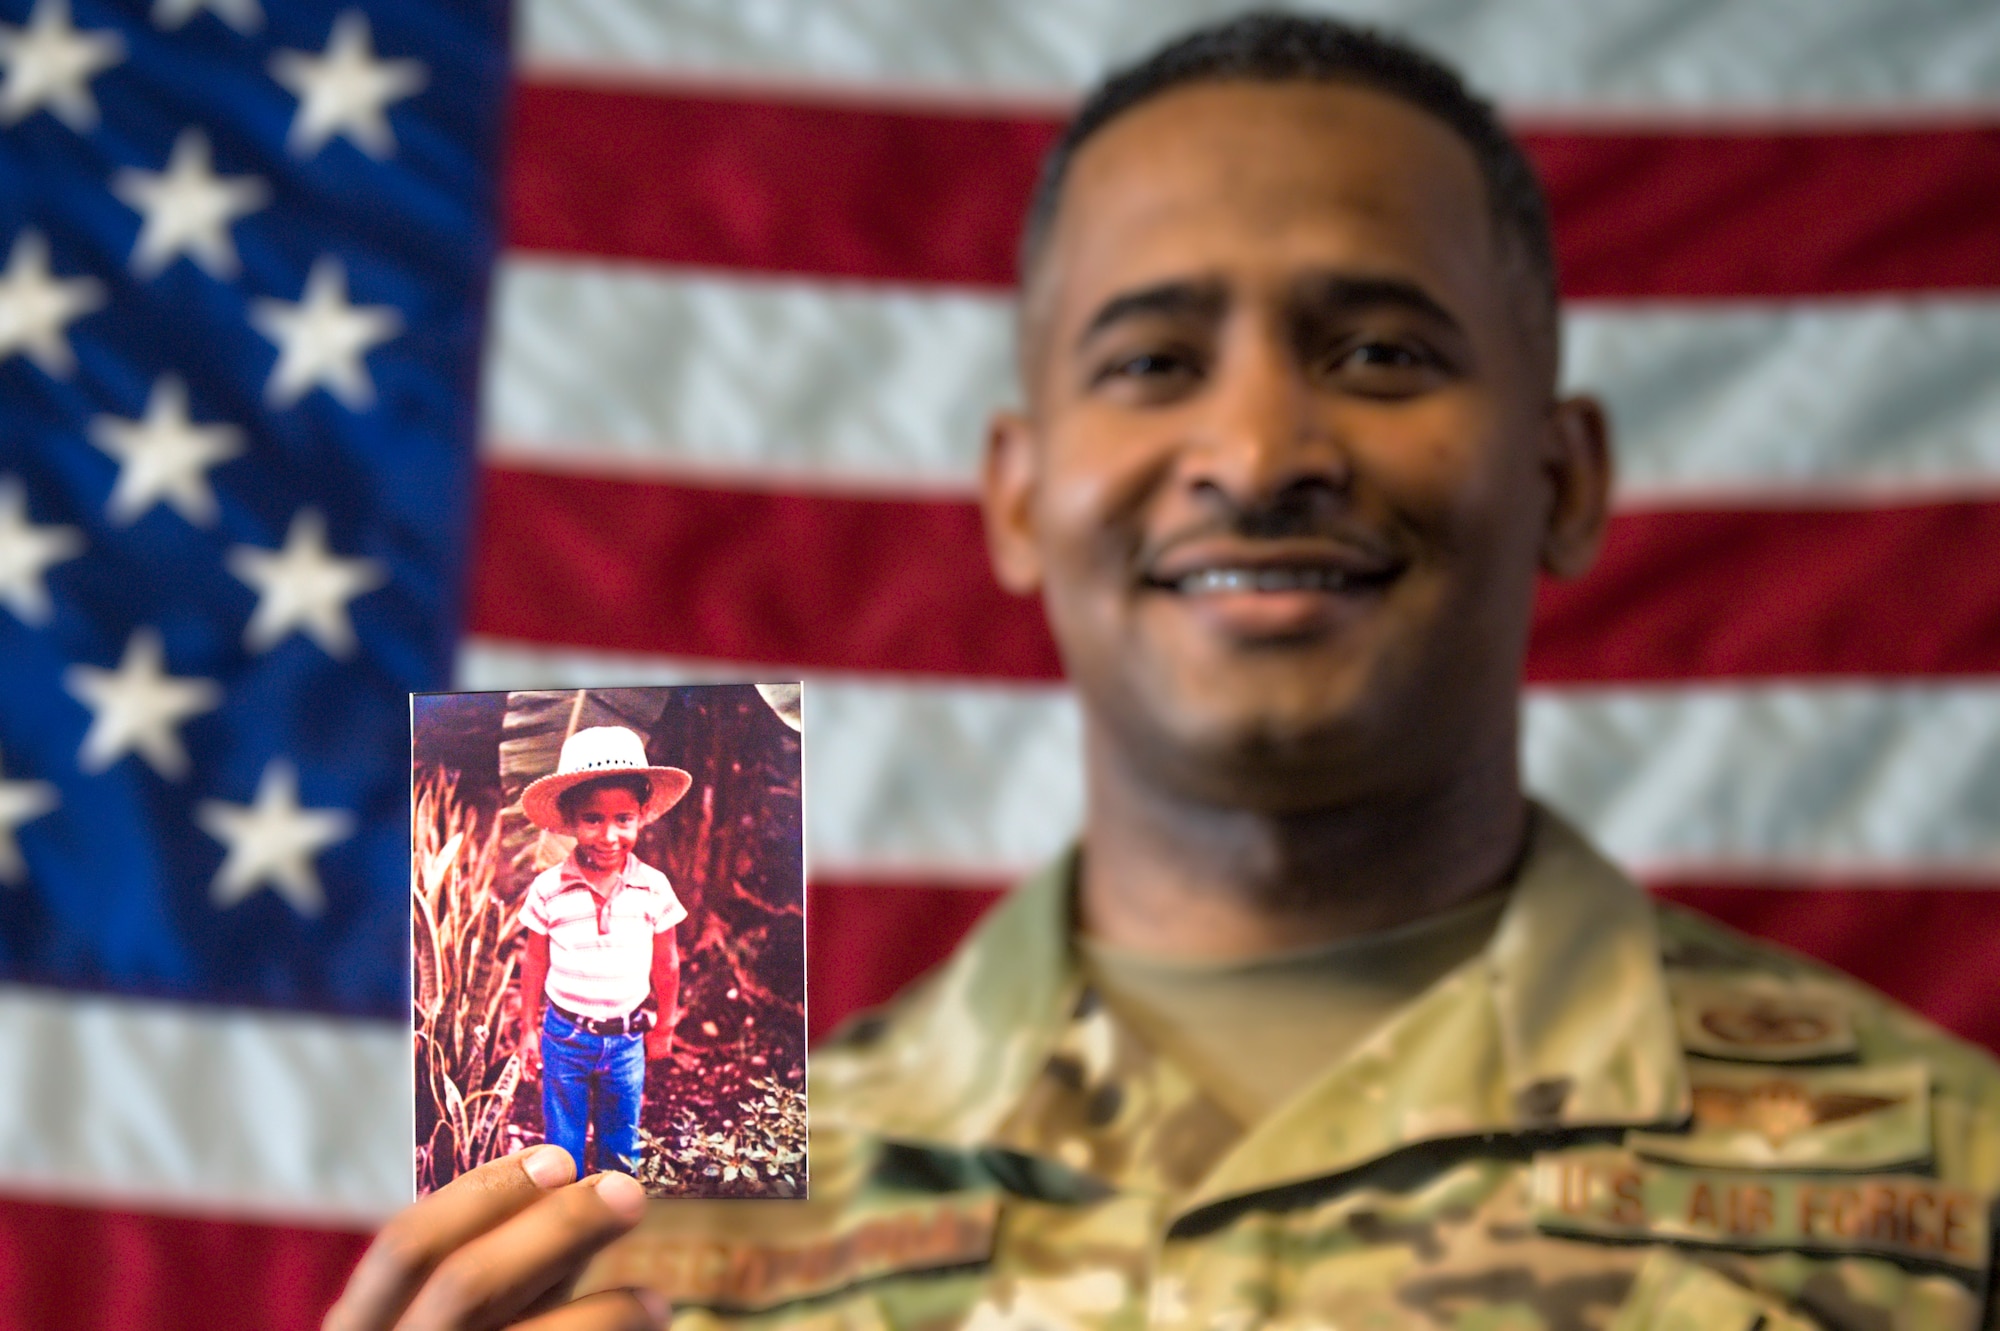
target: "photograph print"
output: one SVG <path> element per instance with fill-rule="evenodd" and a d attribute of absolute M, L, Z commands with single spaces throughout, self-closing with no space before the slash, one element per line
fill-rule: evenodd
<path fill-rule="evenodd" d="M 412 996 L 415 1062 L 415 1183 L 422 1195 L 485 1162 L 544 1141 L 564 1147 L 583 1174 L 613 1169 L 634 1175 L 653 1197 L 801 1198 L 807 1194 L 801 687 L 793 682 L 412 695 Z"/>

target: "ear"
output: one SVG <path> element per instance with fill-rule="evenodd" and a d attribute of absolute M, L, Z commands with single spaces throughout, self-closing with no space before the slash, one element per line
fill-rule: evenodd
<path fill-rule="evenodd" d="M 1042 571 L 1034 517 L 1034 503 L 1039 481 L 1040 454 L 1032 422 L 1020 411 L 995 412 L 987 427 L 982 473 L 982 513 L 991 566 L 1002 588 L 1017 595 L 1033 595 L 1041 589 Z"/>
<path fill-rule="evenodd" d="M 1574 578 L 1586 572 L 1596 558 L 1608 521 L 1613 475 L 1609 420 L 1600 402 L 1586 395 L 1559 400 L 1552 409 L 1544 467 L 1552 486 L 1552 499 L 1542 543 L 1541 564 L 1546 573 L 1562 578 Z"/>

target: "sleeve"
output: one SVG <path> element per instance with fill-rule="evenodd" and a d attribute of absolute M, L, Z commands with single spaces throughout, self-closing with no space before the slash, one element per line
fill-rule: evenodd
<path fill-rule="evenodd" d="M 688 911 L 680 901 L 668 882 L 663 878 L 655 890 L 660 897 L 653 924 L 653 931 L 657 934 L 673 928 L 688 917 Z"/>
<path fill-rule="evenodd" d="M 551 872 L 545 871 L 533 880 L 523 900 L 519 915 L 520 924 L 531 932 L 546 935 L 550 932 L 552 922 L 548 914 L 549 890 L 551 883 Z"/>

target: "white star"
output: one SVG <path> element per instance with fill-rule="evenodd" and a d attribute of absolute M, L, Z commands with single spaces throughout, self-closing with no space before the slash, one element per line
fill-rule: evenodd
<path fill-rule="evenodd" d="M 51 377 L 64 377 L 74 368 L 75 358 L 67 337 L 68 324 L 105 305 L 104 287 L 92 278 L 56 279 L 50 273 L 47 240 L 35 229 L 24 229 L 13 244 L 5 272 L 0 274 L 0 363 L 20 351 Z"/>
<path fill-rule="evenodd" d="M 222 177 L 213 172 L 210 145 L 200 129 L 185 129 L 179 136 L 163 173 L 131 169 L 120 171 L 111 184 L 113 194 L 143 215 L 142 227 L 129 262 L 133 272 L 143 278 L 153 277 L 184 252 L 201 270 L 218 279 L 233 278 L 241 267 L 229 229 L 237 218 L 265 207 L 271 194 L 263 181 L 255 176 Z"/>
<path fill-rule="evenodd" d="M 374 56 L 368 20 L 359 10 L 348 10 L 337 18 L 323 55 L 317 58 L 294 49 L 274 54 L 270 66 L 273 78 L 299 98 L 300 104 L 288 135 L 288 151 L 309 159 L 335 134 L 342 134 L 366 154 L 381 160 L 395 153 L 396 143 L 384 111 L 387 105 L 422 90 L 428 79 L 424 63 L 409 59 L 377 60 Z"/>
<path fill-rule="evenodd" d="M 156 630 L 139 628 L 132 633 L 119 666 L 114 671 L 83 664 L 72 665 L 65 675 L 65 688 L 95 714 L 77 757 L 84 772 L 99 773 L 135 749 L 160 776 L 177 780 L 186 773 L 189 761 L 175 729 L 187 719 L 218 707 L 223 692 L 211 679 L 171 676 L 163 672 L 163 645 Z"/>
<path fill-rule="evenodd" d="M 56 525 L 36 526 L 27 517 L 25 492 L 15 476 L 0 476 L 0 599 L 24 624 L 41 625 L 49 621 L 53 611 L 44 578 L 46 568 L 81 554 L 86 544 L 78 528 Z"/>
<path fill-rule="evenodd" d="M 25 877 L 25 865 L 14 834 L 19 825 L 44 815 L 59 806 L 60 800 L 56 788 L 48 782 L 31 780 L 14 781 L 0 777 L 0 883 L 17 884 Z"/>
<path fill-rule="evenodd" d="M 245 642 L 250 651 L 263 652 L 280 642 L 295 628 L 301 629 L 332 657 L 345 658 L 357 644 L 347 608 L 350 600 L 382 585 L 389 579 L 381 562 L 366 558 L 341 558 L 327 550 L 323 517 L 314 509 L 303 508 L 293 517 L 283 548 L 276 552 L 253 546 L 235 545 L 224 556 L 229 571 L 260 594 L 259 603 L 246 628 Z"/>
<path fill-rule="evenodd" d="M 85 133 L 95 126 L 100 116 L 88 80 L 123 60 L 125 52 L 122 36 L 109 28 L 80 32 L 71 25 L 68 0 L 38 0 L 26 27 L 0 24 L 0 64 L 5 66 L 6 80 L 0 87 L 0 124 L 14 124 L 44 106 L 72 130 Z"/>
<path fill-rule="evenodd" d="M 195 820 L 203 830 L 229 848 L 211 887 L 211 901 L 218 909 L 235 905 L 266 882 L 302 916 L 316 916 L 324 907 L 324 898 L 312 860 L 321 850 L 350 836 L 354 821 L 346 811 L 335 809 L 302 809 L 297 802 L 296 774 L 288 761 L 276 757 L 266 764 L 252 805 L 244 806 L 209 799 L 198 806 Z"/>
<path fill-rule="evenodd" d="M 211 11 L 239 33 L 248 34 L 260 29 L 265 21 L 259 0 L 156 0 L 150 17 L 155 26 L 167 30 L 177 30 L 203 9 Z"/>
<path fill-rule="evenodd" d="M 267 387 L 266 400 L 278 408 L 292 405 L 315 386 L 322 386 L 350 410 L 361 410 L 373 403 L 375 391 L 363 359 L 369 350 L 401 332 L 402 320 L 396 309 L 386 306 L 356 306 L 348 303 L 346 276 L 341 262 L 331 256 L 322 256 L 311 269 L 301 301 L 294 303 L 265 298 L 252 302 L 251 324 L 281 349 Z"/>
<path fill-rule="evenodd" d="M 109 519 L 127 526 L 163 499 L 192 525 L 212 526 L 217 518 L 217 503 L 206 474 L 208 469 L 243 453 L 241 430 L 226 424 L 197 426 L 189 419 L 185 386 L 171 374 L 157 378 L 141 421 L 101 415 L 91 421 L 88 434 L 92 443 L 121 462 L 120 472 L 105 508 Z"/>

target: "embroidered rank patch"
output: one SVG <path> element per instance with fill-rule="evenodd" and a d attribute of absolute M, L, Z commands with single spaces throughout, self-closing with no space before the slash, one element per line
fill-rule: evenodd
<path fill-rule="evenodd" d="M 1853 1056 L 1858 1049 L 1851 1016 L 1845 1004 L 1831 991 L 1807 981 L 1790 982 L 1762 975 L 1734 978 L 1673 976 L 1671 984 L 1679 1034 L 1687 1051 L 1713 1058 L 1755 1062 L 1806 1062 Z"/>
<path fill-rule="evenodd" d="M 1615 1147 L 1537 1155 L 1532 1170 L 1533 1221 L 1545 1232 L 1617 1239 L 1649 1239 L 1737 1249 L 1779 1249 L 1879 1255 L 1953 1269 L 1977 1282 L 1983 1276 L 1990 1248 L 1986 1200 L 1975 1192 L 1913 1175 L 1759 1174 L 1658 1165 Z"/>
<path fill-rule="evenodd" d="M 796 1241 L 720 1240 L 680 1234 L 650 1234 L 642 1229 L 608 1249 L 593 1272 L 598 1287 L 637 1285 L 659 1290 L 675 1302 L 734 1311 L 755 1311 L 831 1292 L 873 1278 L 943 1269 L 987 1261 L 993 1252 L 999 1206 L 997 1198 L 989 1196 L 858 1216 L 823 1236 Z"/>
<path fill-rule="evenodd" d="M 1631 1132 L 1625 1140 L 1628 1148 L 1648 1158 L 1724 1168 L 1862 1170 L 1912 1164 L 1930 1157 L 1929 1069 L 1917 1063 L 1872 1067 L 1745 1067 L 1690 1061 L 1694 1123 L 1688 1133 Z"/>

